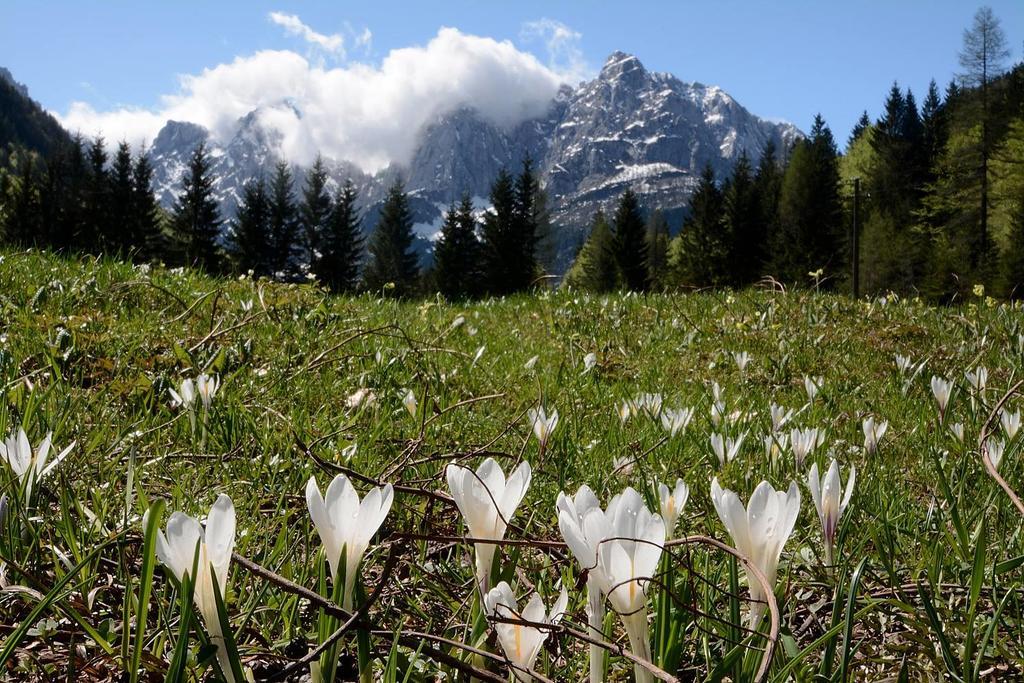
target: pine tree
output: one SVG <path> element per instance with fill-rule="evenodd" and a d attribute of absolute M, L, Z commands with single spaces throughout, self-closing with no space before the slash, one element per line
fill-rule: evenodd
<path fill-rule="evenodd" d="M 596 293 L 606 293 L 614 291 L 619 285 L 619 274 L 614 252 L 614 236 L 605 214 L 598 210 L 593 216 L 591 230 L 576 259 L 565 278 L 565 284 L 570 287 Z"/>
<path fill-rule="evenodd" d="M 56 221 L 51 229 L 51 242 L 55 248 L 64 249 L 77 248 L 80 243 L 80 233 L 85 222 L 86 206 L 86 194 L 89 181 L 88 163 L 86 157 L 83 138 L 76 134 L 63 155 L 65 168 L 54 178 L 53 193 L 47 199 L 46 204 L 54 207 L 52 211 Z"/>
<path fill-rule="evenodd" d="M 347 181 L 339 190 L 329 215 L 325 230 L 320 239 L 320 253 L 314 268 L 318 280 L 334 292 L 351 292 L 356 288 L 364 246 L 364 240 L 361 228 L 361 218 L 356 206 L 357 192 L 351 181 Z"/>
<path fill-rule="evenodd" d="M 210 172 L 210 161 L 204 143 L 200 143 L 193 152 L 183 179 L 182 189 L 174 204 L 171 221 L 172 234 L 185 264 L 198 266 L 214 274 L 220 270 L 221 261 L 218 240 L 221 218 L 217 202 L 213 194 L 213 179 Z"/>
<path fill-rule="evenodd" d="M 740 286 L 751 284 L 761 276 L 760 270 L 764 257 L 764 238 L 754 174 L 749 158 L 744 150 L 739 158 L 723 194 L 723 229 L 725 238 L 729 241 L 729 249 L 732 273 L 729 279 L 730 284 Z"/>
<path fill-rule="evenodd" d="M 84 214 L 77 239 L 77 247 L 88 252 L 97 252 L 106 244 L 110 218 L 110 196 L 108 172 L 106 168 L 108 158 L 103 137 L 95 137 L 88 150 L 88 173 L 86 185 Z"/>
<path fill-rule="evenodd" d="M 538 268 L 545 274 L 550 274 L 556 272 L 558 266 L 559 230 L 551 221 L 550 201 L 546 190 L 538 185 L 534 199 L 534 212 L 536 231 L 536 259 Z"/>
<path fill-rule="evenodd" d="M 28 247 L 34 246 L 39 243 L 40 223 L 40 200 L 37 164 L 34 153 L 22 151 L 11 159 L 17 175 L 10 179 L 6 197 L 1 197 L 6 205 L 4 210 L 5 218 L 4 224 L 0 230 L 0 237 L 13 244 Z"/>
<path fill-rule="evenodd" d="M 228 249 L 234 269 L 242 273 L 252 272 L 257 277 L 271 275 L 274 257 L 270 229 L 270 199 L 264 179 L 261 176 L 246 183 L 243 189 L 243 195 L 238 205 L 228 241 Z"/>
<path fill-rule="evenodd" d="M 276 277 L 288 278 L 294 274 L 296 253 L 298 251 L 299 217 L 293 190 L 292 175 L 286 163 L 282 161 L 275 164 L 275 171 L 270 183 L 269 192 L 269 225 L 270 261 L 271 274 Z"/>
<path fill-rule="evenodd" d="M 108 248 L 119 254 L 124 255 L 130 250 L 132 241 L 133 189 L 132 171 L 133 167 L 131 152 L 128 142 L 122 141 L 118 146 L 110 173 L 110 202 L 106 244 Z"/>
<path fill-rule="evenodd" d="M 683 224 L 679 246 L 673 265 L 678 283 L 687 287 L 723 286 L 730 281 L 730 243 L 725 233 L 725 210 L 723 194 L 716 182 L 713 168 L 708 164 L 703 171 L 698 185 L 690 199 L 690 212 Z"/>
<path fill-rule="evenodd" d="M 627 189 L 620 198 L 614 218 L 614 251 L 623 286 L 630 291 L 646 291 L 648 286 L 647 263 L 647 247 L 645 237 L 645 225 L 637 196 L 631 189 Z"/>
<path fill-rule="evenodd" d="M 764 273 L 771 261 L 772 246 L 775 242 L 778 229 L 778 217 L 783 171 L 777 158 L 775 144 L 770 140 L 763 148 L 754 180 L 755 193 L 757 200 L 760 227 L 758 272 Z"/>
<path fill-rule="evenodd" d="M 647 266 L 648 281 L 654 290 L 665 290 L 668 286 L 668 263 L 669 229 L 668 222 L 660 208 L 651 212 L 647 225 L 646 232 Z"/>
<path fill-rule="evenodd" d="M 518 268 L 520 264 L 518 256 L 522 249 L 516 223 L 516 199 L 515 182 L 507 170 L 501 169 L 492 185 L 490 194 L 491 210 L 485 215 L 482 230 L 482 259 L 488 292 L 494 295 L 505 295 L 516 291 L 521 278 Z"/>
<path fill-rule="evenodd" d="M 1005 247 L 1001 263 L 1000 286 L 1003 295 L 1016 300 L 1024 299 L 1024 200 L 1019 200 L 1016 204 L 1010 228 L 1009 238 Z"/>
<path fill-rule="evenodd" d="M 822 269 L 826 279 L 843 271 L 845 259 L 842 252 L 843 242 L 843 214 L 839 188 L 839 176 L 837 150 L 831 132 L 819 113 L 815 119 L 809 138 L 798 143 L 794 149 L 784 176 L 779 204 L 779 226 L 775 241 L 773 257 L 775 271 L 784 281 L 799 284 L 808 282 L 809 273 Z"/>
<path fill-rule="evenodd" d="M 851 132 L 850 136 L 847 143 L 847 149 L 851 148 L 854 144 L 864 133 L 871 125 L 870 119 L 866 110 L 864 110 Z"/>
<path fill-rule="evenodd" d="M 928 181 L 934 181 L 932 169 L 936 163 L 947 140 L 947 126 L 945 112 L 936 82 L 933 78 L 930 82 L 927 95 L 923 103 L 921 112 L 922 124 L 922 144 L 924 155 L 924 164 L 929 176 Z"/>
<path fill-rule="evenodd" d="M 380 211 L 380 217 L 368 245 L 369 259 L 363 276 L 367 289 L 376 292 L 390 291 L 392 295 L 400 297 L 408 296 L 414 293 L 419 273 L 416 254 L 412 250 L 414 238 L 412 213 L 401 180 L 393 184 Z"/>
<path fill-rule="evenodd" d="M 1010 56 L 1005 35 L 999 21 L 989 7 L 982 7 L 976 12 L 971 29 L 964 30 L 962 50 L 959 55 L 959 61 L 962 68 L 961 80 L 969 86 L 977 88 L 980 94 L 978 101 L 980 106 L 979 117 L 981 126 L 980 145 L 980 165 L 978 173 L 980 183 L 979 202 L 980 231 L 977 261 L 987 254 L 989 249 L 988 223 L 989 217 L 989 164 L 993 147 L 992 128 L 993 99 L 990 93 L 992 80 L 1003 72 L 1005 60 Z"/>
<path fill-rule="evenodd" d="M 451 300 L 458 300 L 474 296 L 479 293 L 479 243 L 476 233 L 476 225 L 471 198 L 466 193 L 458 205 L 453 202 L 446 213 L 440 236 L 435 249 L 435 276 L 438 289 L 444 296 Z"/>
<path fill-rule="evenodd" d="M 522 168 L 515 184 L 515 197 L 513 213 L 513 227 L 518 248 L 512 252 L 514 259 L 513 272 L 515 279 L 511 284 L 513 291 L 525 291 L 531 286 L 537 274 L 536 250 L 537 238 L 537 216 L 535 203 L 539 187 L 539 183 L 533 168 L 532 160 L 528 156 L 523 162 Z"/>
<path fill-rule="evenodd" d="M 152 184 L 153 169 L 144 150 L 137 155 L 132 171 L 131 230 L 130 237 L 132 247 L 140 260 L 155 260 L 163 257 L 167 247 L 161 224 L 161 210 L 153 193 Z"/>
<path fill-rule="evenodd" d="M 332 204 L 330 196 L 326 188 L 327 174 L 322 158 L 318 155 L 312 167 L 307 172 L 301 205 L 299 211 L 302 225 L 304 254 L 305 263 L 311 267 L 316 262 L 322 236 L 326 231 L 331 212 Z"/>

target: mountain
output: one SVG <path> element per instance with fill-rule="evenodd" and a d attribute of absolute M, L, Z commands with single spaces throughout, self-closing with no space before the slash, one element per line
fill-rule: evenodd
<path fill-rule="evenodd" d="M 16 81 L 10 72 L 6 68 L 0 67 L 0 159 L 4 157 L 5 151 L 9 146 L 21 147 L 48 156 L 60 145 L 70 141 L 70 137 L 55 118 L 45 111 L 38 103 L 31 99 L 27 88 Z"/>
<path fill-rule="evenodd" d="M 750 113 L 718 87 L 683 81 L 669 74 L 649 72 L 635 56 L 615 51 L 595 78 L 576 87 L 563 86 L 543 115 L 506 129 L 492 124 L 467 105 L 441 115 L 419 132 L 418 145 L 407 163 L 393 165 L 371 176 L 345 160 L 325 159 L 332 189 L 350 178 L 359 190 L 367 230 L 372 229 L 387 188 L 400 176 L 410 194 L 420 248 L 426 255 L 439 232 L 444 208 L 467 191 L 480 209 L 486 208 L 490 184 L 502 167 L 517 171 L 526 157 L 533 160 L 547 194 L 557 232 L 558 267 L 564 268 L 583 239 L 595 210 L 609 209 L 628 186 L 635 190 L 646 207 L 660 207 L 677 227 L 702 169 L 709 163 L 721 177 L 728 174 L 744 149 L 756 162 L 769 140 L 782 150 L 802 135 L 793 125 L 768 122 Z M 159 201 L 168 206 L 174 201 L 190 154 L 198 143 L 206 141 L 212 157 L 217 191 L 225 217 L 231 217 L 246 181 L 261 174 L 268 179 L 280 157 L 281 136 L 269 121 L 303 116 L 294 102 L 288 100 L 254 110 L 239 120 L 229 138 L 214 140 L 204 128 L 188 122 L 168 121 L 149 149 Z M 297 192 L 307 169 L 293 165 Z"/>

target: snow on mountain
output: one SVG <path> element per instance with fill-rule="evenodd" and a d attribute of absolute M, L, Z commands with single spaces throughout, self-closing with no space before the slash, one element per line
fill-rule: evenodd
<path fill-rule="evenodd" d="M 610 55 L 598 76 L 576 88 L 563 87 L 543 115 L 506 130 L 486 121 L 471 108 L 463 107 L 440 116 L 420 132 L 418 146 L 408 163 L 389 167 L 372 176 L 343 160 L 325 159 L 332 189 L 350 177 L 360 191 L 367 231 L 376 223 L 378 205 L 394 179 L 402 177 L 409 192 L 422 252 L 428 253 L 438 233 L 444 208 L 466 192 L 475 197 L 487 197 L 491 182 L 502 167 L 517 171 L 526 157 L 532 159 L 541 177 L 559 233 L 560 264 L 564 266 L 585 233 L 595 210 L 610 209 L 621 192 L 631 186 L 646 207 L 658 207 L 680 216 L 703 168 L 709 164 L 720 177 L 727 175 L 744 150 L 756 162 L 768 141 L 783 149 L 802 135 L 793 125 L 768 122 L 750 113 L 719 87 L 685 82 L 669 74 L 649 72 L 635 56 L 619 52 Z M 172 203 L 193 148 L 204 140 L 209 147 L 217 180 L 216 189 L 226 216 L 232 215 L 245 181 L 261 174 L 268 179 L 281 155 L 281 136 L 274 124 L 281 116 L 303 116 L 293 103 L 285 101 L 255 110 L 239 120 L 234 135 L 225 142 L 214 142 L 207 131 L 195 124 L 169 121 L 150 148 L 158 197 L 166 206 Z M 306 169 L 293 165 L 292 170 L 300 181 Z"/>

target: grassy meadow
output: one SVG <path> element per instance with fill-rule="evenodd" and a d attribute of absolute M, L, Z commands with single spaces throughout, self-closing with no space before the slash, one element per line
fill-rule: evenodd
<path fill-rule="evenodd" d="M 372 681 L 510 680 L 504 652 L 481 609 L 468 531 L 451 499 L 444 468 L 453 461 L 473 468 L 490 456 L 508 473 L 522 459 L 532 464 L 532 481 L 508 528 L 495 571 L 521 601 L 537 590 L 549 606 L 564 586 L 569 606 L 533 665 L 538 680 L 584 681 L 588 675 L 586 576 L 562 542 L 555 500 L 589 485 L 603 504 L 630 485 L 658 512 L 657 484 L 683 479 L 691 490 L 656 578 L 647 585 L 653 660 L 661 680 L 1012 680 L 1024 677 L 1023 517 L 984 467 L 977 442 L 985 427 L 1006 444 L 998 472 L 1015 488 L 1023 473 L 1011 418 L 1022 402 L 1009 396 L 1006 421 L 990 415 L 1021 375 L 1024 327 L 1021 310 L 980 297 L 951 309 L 900 299 L 861 301 L 808 291 L 596 297 L 561 291 L 467 304 L 332 297 L 314 286 L 211 278 L 188 272 L 9 250 L 0 254 L 0 440 L 22 427 L 33 446 L 52 431 L 52 455 L 75 445 L 29 492 L 10 466 L 0 466 L 0 679 L 48 681 L 217 680 L 207 625 L 153 552 L 153 530 L 177 510 L 203 520 L 220 493 L 232 499 L 238 527 L 222 608 L 245 678 L 301 680 L 311 674 L 305 658 L 341 621 L 304 491 L 311 475 L 323 490 L 335 474 L 345 473 L 359 492 L 390 482 L 395 500 L 359 568 L 364 615 L 339 639 L 337 680 L 355 680 L 359 654 L 371 658 Z M 742 562 L 702 537 L 734 545 L 710 498 L 712 477 L 746 501 L 762 478 L 782 491 L 795 481 L 802 497 L 794 531 L 785 543 L 774 587 L 779 629 L 766 618 L 755 635 L 742 630 L 750 603 Z M 839 523 L 833 562 L 825 563 L 821 523 L 807 487 L 808 467 L 827 468 L 834 457 L 844 484 L 855 465 L 856 487 Z M 633 680 L 623 627 L 609 610 L 605 623 L 607 681 Z M 208 411 L 174 406 L 170 391 L 202 373 L 220 378 Z M 561 417 L 542 451 L 527 412 L 539 405 Z M 789 442 L 792 429 L 818 428 L 814 446 L 799 467 Z M 690 424 L 671 436 L 660 419 L 663 408 L 694 408 Z M 953 381 L 952 396 L 941 418 L 931 386 L 933 375 Z M 714 433 L 743 442 L 723 465 L 710 444 Z M 889 423 L 875 450 L 865 449 L 864 421 Z M 143 513 L 163 502 L 161 519 L 144 526 Z M 771 404 L 793 414 L 773 429 Z M 988 376 L 974 387 L 965 374 L 981 367 Z M 734 354 L 750 354 L 744 370 Z M 810 400 L 807 378 L 820 388 Z"/>

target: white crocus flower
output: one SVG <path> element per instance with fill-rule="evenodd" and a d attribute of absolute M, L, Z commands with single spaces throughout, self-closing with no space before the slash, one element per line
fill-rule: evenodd
<path fill-rule="evenodd" d="M 678 432 L 685 432 L 692 419 L 694 412 L 693 408 L 687 408 L 673 409 L 667 408 L 662 411 L 661 418 L 662 426 L 672 437 L 676 436 Z"/>
<path fill-rule="evenodd" d="M 658 419 L 662 409 L 663 399 L 661 393 L 640 393 L 633 402 L 633 406 L 635 410 L 645 412 L 653 419 Z"/>
<path fill-rule="evenodd" d="M 979 365 L 973 372 L 969 371 L 965 372 L 965 377 L 970 385 L 978 393 L 983 393 L 986 389 L 988 373 L 988 368 Z"/>
<path fill-rule="evenodd" d="M 824 378 L 819 376 L 816 377 L 806 376 L 804 378 L 804 385 L 808 398 L 809 402 L 813 402 L 824 384 Z"/>
<path fill-rule="evenodd" d="M 938 406 L 940 415 L 940 420 L 944 418 L 946 410 L 948 406 L 953 386 L 952 382 L 934 375 L 931 380 L 931 389 Z"/>
<path fill-rule="evenodd" d="M 965 434 L 964 424 L 962 422 L 958 423 L 950 424 L 949 429 L 950 433 L 961 443 L 963 443 Z"/>
<path fill-rule="evenodd" d="M 664 484 L 659 484 L 658 490 L 661 515 L 664 521 L 667 536 L 672 537 L 677 522 L 688 500 L 689 488 L 681 478 L 677 478 L 674 489 L 670 489 Z"/>
<path fill-rule="evenodd" d="M 524 365 L 524 369 L 528 372 L 532 371 L 539 359 L 539 355 L 535 355 L 528 359 Z"/>
<path fill-rule="evenodd" d="M 364 405 L 368 407 L 373 405 L 376 401 L 376 394 L 370 389 L 362 386 L 346 398 L 346 407 L 350 409 L 356 409 Z"/>
<path fill-rule="evenodd" d="M 339 574 L 341 557 L 345 555 L 343 598 L 343 608 L 351 611 L 354 604 L 354 586 L 360 564 L 372 538 L 384 521 L 393 503 L 393 487 L 389 484 L 382 487 L 373 487 L 361 501 L 358 493 L 344 474 L 339 474 L 332 480 L 323 497 L 314 476 L 308 480 L 305 492 L 308 509 L 314 525 L 324 547 L 325 556 L 330 567 L 332 583 L 337 583 Z"/>
<path fill-rule="evenodd" d="M 191 572 L 194 562 L 197 567 L 194 579 L 194 600 L 213 642 L 216 646 L 222 672 L 230 683 L 235 683 L 225 649 L 224 638 L 219 617 L 214 590 L 215 581 L 222 599 L 226 601 L 226 586 L 235 538 L 236 516 L 232 501 L 228 496 L 220 494 L 211 509 L 204 528 L 197 519 L 178 511 L 172 513 L 167 523 L 166 533 L 158 530 L 156 540 L 156 554 L 161 563 L 167 567 L 179 582 Z"/>
<path fill-rule="evenodd" d="M 595 352 L 590 352 L 584 356 L 583 361 L 584 369 L 582 374 L 586 374 L 590 372 L 596 366 L 597 362 L 597 356 Z"/>
<path fill-rule="evenodd" d="M 418 402 L 413 390 L 409 389 L 402 392 L 402 403 L 407 412 L 414 418 L 416 417 L 418 406 Z"/>
<path fill-rule="evenodd" d="M 793 417 L 793 410 L 787 410 L 783 407 L 776 404 L 772 403 L 770 407 L 770 414 L 773 432 L 778 432 Z"/>
<path fill-rule="evenodd" d="M 204 411 L 209 411 L 212 402 L 220 386 L 220 381 L 219 377 L 200 374 L 196 381 L 196 393 L 201 400 Z"/>
<path fill-rule="evenodd" d="M 195 384 L 192 379 L 188 378 L 183 380 L 180 386 L 180 390 L 176 392 L 174 389 L 169 389 L 172 399 L 172 407 L 183 407 L 186 409 L 191 409 L 197 397 Z"/>
<path fill-rule="evenodd" d="M 901 374 L 905 374 L 913 368 L 913 363 L 910 357 L 897 354 L 896 353 L 895 358 L 896 365 L 898 370 Z"/>
<path fill-rule="evenodd" d="M 624 455 L 614 457 L 613 462 L 612 473 L 623 477 L 628 478 L 633 472 L 637 459 L 634 457 Z"/>
<path fill-rule="evenodd" d="M 710 443 L 713 451 L 722 466 L 734 459 L 738 454 L 746 436 L 746 431 L 737 438 L 729 437 L 723 437 L 722 434 L 716 432 L 711 434 L 710 439 Z"/>
<path fill-rule="evenodd" d="M 604 538 L 599 536 L 588 536 L 588 529 L 591 534 L 599 533 L 600 525 L 591 524 L 589 528 L 585 525 L 585 518 L 590 511 L 603 515 L 598 499 L 588 486 L 582 485 L 573 498 L 563 492 L 559 493 L 556 502 L 559 529 L 567 545 L 587 575 L 587 609 L 589 636 L 603 639 L 605 608 L 604 588 L 607 584 L 598 562 L 598 549 Z M 603 665 L 604 649 L 599 645 L 591 643 L 590 648 L 590 683 L 601 683 L 604 679 Z"/>
<path fill-rule="evenodd" d="M 557 625 L 564 614 L 568 603 L 568 595 L 564 587 L 550 611 L 546 611 L 542 600 L 538 593 L 534 593 L 521 613 L 514 595 L 509 585 L 504 580 L 486 594 L 484 601 L 488 615 L 511 621 L 496 621 L 493 625 L 499 641 L 506 656 L 513 665 L 512 670 L 514 681 L 530 681 L 535 678 L 527 672 L 532 670 L 541 648 L 549 634 L 549 630 L 531 624 Z M 514 623 L 516 620 L 530 623 Z"/>
<path fill-rule="evenodd" d="M 870 454 L 876 452 L 879 444 L 887 431 L 889 426 L 887 421 L 880 421 L 876 422 L 873 416 L 869 416 L 864 419 L 862 427 L 864 435 L 864 447 L 866 452 Z"/>
<path fill-rule="evenodd" d="M 763 481 L 758 485 L 745 508 L 737 495 L 733 491 L 721 488 L 716 477 L 712 480 L 711 497 L 719 516 L 734 542 L 736 549 L 746 556 L 764 575 L 770 587 L 774 586 L 777 576 L 778 563 L 784 546 L 793 531 L 800 508 L 800 492 L 795 482 L 791 482 L 788 492 L 776 491 L 768 482 Z M 750 609 L 748 625 L 751 630 L 756 630 L 763 615 L 767 599 L 762 586 L 748 575 L 747 580 L 753 602 Z"/>
<path fill-rule="evenodd" d="M 763 440 L 766 458 L 770 463 L 774 465 L 783 451 L 787 450 L 789 446 L 789 435 L 782 432 L 778 432 L 764 436 Z"/>
<path fill-rule="evenodd" d="M 751 359 L 751 357 L 749 353 L 745 351 L 741 352 L 733 352 L 733 358 L 740 373 L 744 373 Z"/>
<path fill-rule="evenodd" d="M 52 432 L 47 433 L 34 451 L 24 430 L 20 428 L 16 432 L 12 432 L 4 442 L 0 443 L 0 459 L 6 462 L 24 488 L 25 502 L 30 502 L 34 486 L 56 468 L 75 445 L 75 441 L 56 455 L 52 461 L 48 462 L 51 446 Z"/>
<path fill-rule="evenodd" d="M 622 424 L 626 423 L 635 411 L 634 403 L 626 398 L 617 408 L 618 415 Z"/>
<path fill-rule="evenodd" d="M 1005 442 L 1001 439 L 991 437 L 985 441 L 985 448 L 991 462 L 996 470 L 998 470 L 1002 461 L 1005 449 Z"/>
<path fill-rule="evenodd" d="M 536 409 L 532 408 L 527 411 L 527 415 L 532 424 L 533 432 L 540 443 L 542 452 L 545 448 L 559 421 L 559 415 L 557 409 L 548 414 L 543 406 L 538 406 Z"/>
<path fill-rule="evenodd" d="M 854 489 L 856 474 L 855 467 L 851 465 L 845 493 L 843 491 L 837 461 L 832 459 L 829 469 L 825 476 L 824 481 L 820 481 L 817 464 L 812 464 L 808 476 L 808 487 L 817 510 L 822 529 L 826 564 L 832 564 L 834 542 L 839 522 L 849 503 Z"/>
<path fill-rule="evenodd" d="M 633 488 L 628 488 L 610 502 L 606 513 L 591 510 L 583 517 L 588 538 L 603 539 L 598 546 L 598 564 L 605 584 L 603 588 L 614 611 L 619 614 L 629 638 L 631 651 L 638 657 L 648 662 L 652 661 L 647 615 L 647 597 L 658 568 L 666 536 L 665 524 L 660 515 L 652 514 L 646 507 L 640 495 Z M 634 667 L 636 683 L 649 683 L 654 680 L 649 670 L 639 664 Z"/>
<path fill-rule="evenodd" d="M 715 427 L 719 427 L 727 411 L 727 407 L 725 406 L 724 402 L 716 400 L 711 403 L 710 410 L 710 418 L 712 423 Z"/>
<path fill-rule="evenodd" d="M 810 455 L 818 444 L 819 432 L 817 428 L 809 428 L 805 429 L 793 428 L 790 433 L 790 445 L 794 454 L 797 468 L 801 468 L 808 455 Z"/>
<path fill-rule="evenodd" d="M 1010 412 L 1008 409 L 1003 409 L 1000 415 L 1000 422 L 1008 440 L 1012 441 L 1020 429 L 1021 423 L 1021 411 Z"/>
<path fill-rule="evenodd" d="M 501 466 L 492 458 L 488 458 L 474 471 L 458 464 L 449 464 L 446 470 L 447 481 L 454 500 L 466 523 L 470 536 L 477 539 L 501 542 L 504 538 L 507 526 L 530 485 L 532 470 L 529 462 L 524 461 L 506 478 Z M 496 545 L 492 542 L 480 542 L 475 544 L 475 562 L 476 574 L 482 597 L 488 592 Z"/>

